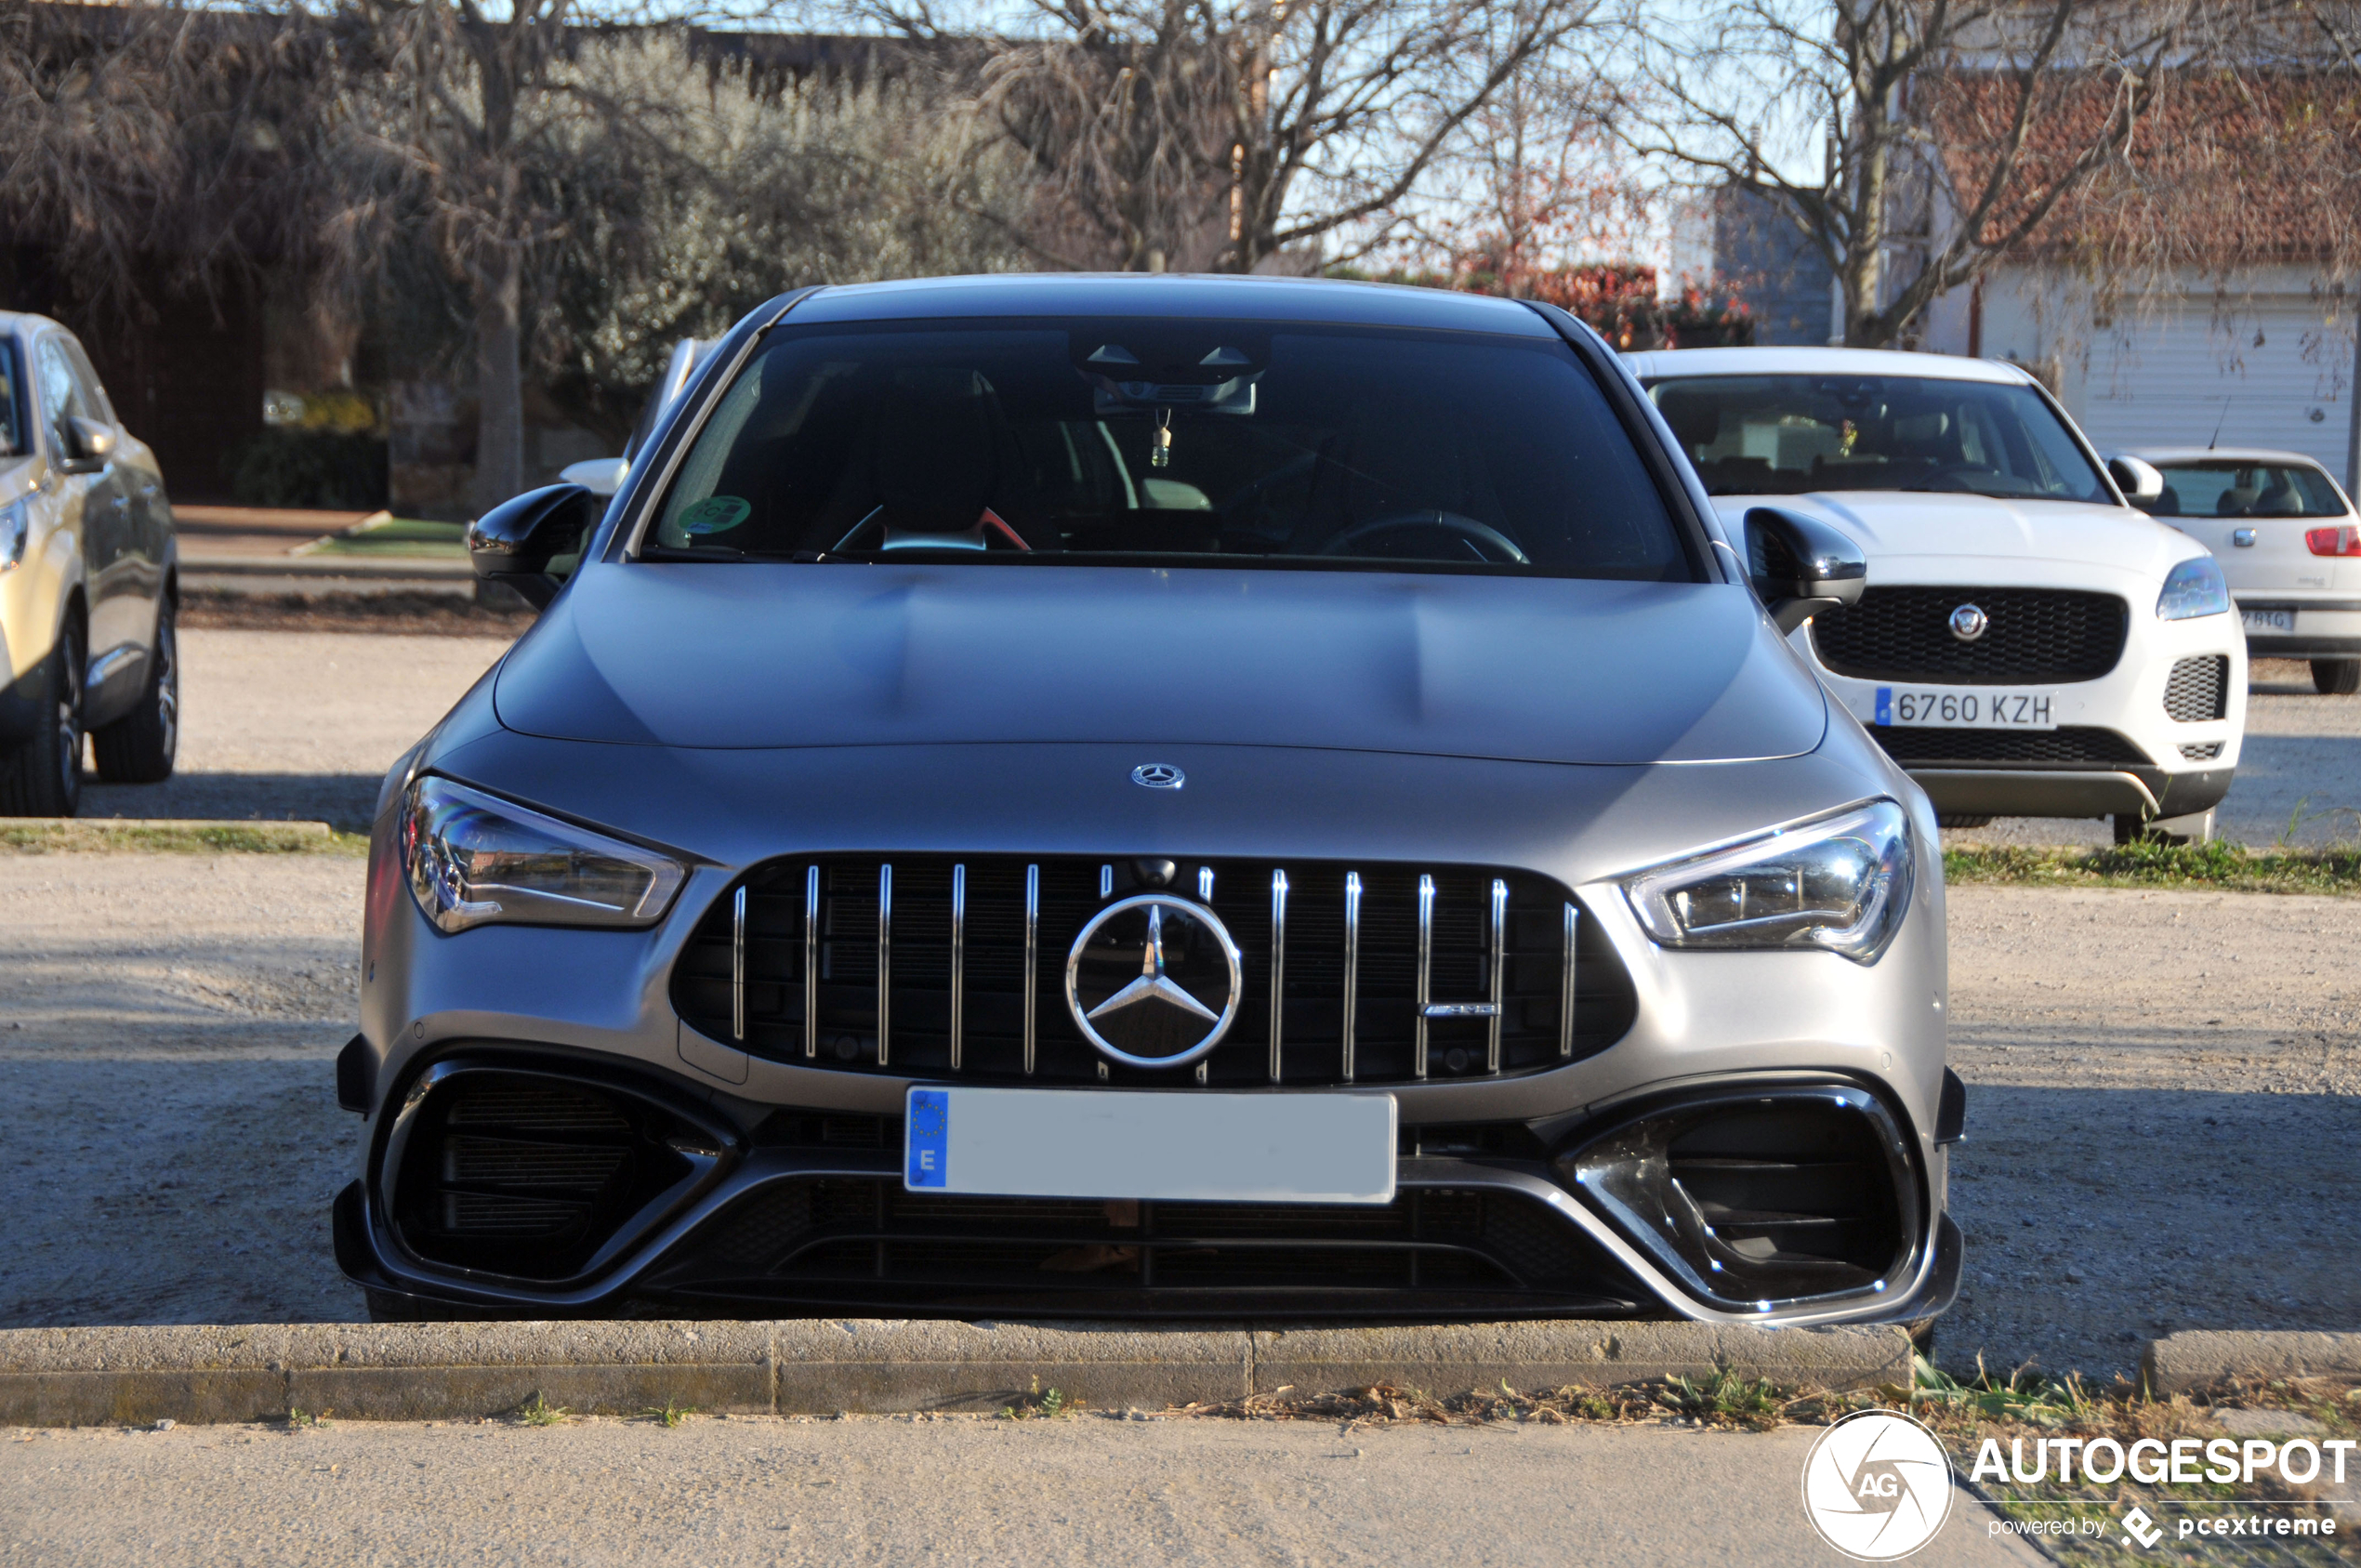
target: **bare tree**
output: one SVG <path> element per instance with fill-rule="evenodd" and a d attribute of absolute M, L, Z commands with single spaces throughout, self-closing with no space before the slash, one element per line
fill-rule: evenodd
<path fill-rule="evenodd" d="M 1285 252 L 1352 230 L 1363 247 L 1390 232 L 1455 138 L 1525 64 L 1558 48 L 1591 17 L 1592 0 L 1032 0 L 1029 29 L 994 38 L 980 100 L 999 133 L 1019 144 L 1059 184 L 1067 218 L 1095 227 L 1088 258 L 1062 255 L 1053 237 L 1027 236 L 1037 255 L 1070 265 L 1083 258 L 1138 270 L 1167 263 L 1253 272 Z M 869 12 L 915 35 L 944 37 L 956 19 L 902 0 L 876 0 Z"/>
<path fill-rule="evenodd" d="M 2003 255 L 2038 244 L 2064 206 L 2127 156 L 2168 63 L 2203 43 L 2200 0 L 1741 0 L 1693 28 L 1638 12 L 1630 20 L 1638 65 L 1622 117 L 1634 148 L 1704 183 L 1734 188 L 1770 202 L 1831 266 L 1842 294 L 1843 340 L 1853 347 L 1883 347 L 1901 341 L 1936 296 L 1969 284 Z"/>

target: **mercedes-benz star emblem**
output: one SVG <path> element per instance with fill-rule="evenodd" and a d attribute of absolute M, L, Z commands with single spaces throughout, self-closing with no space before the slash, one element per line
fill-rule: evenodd
<path fill-rule="evenodd" d="M 1240 952 L 1213 911 L 1173 894 L 1151 893 L 1124 898 L 1101 910 L 1080 931 L 1068 953 L 1064 993 L 1070 1011 L 1084 1036 L 1109 1060 L 1138 1068 L 1168 1068 L 1189 1065 L 1213 1050 L 1236 1018 L 1242 989 Z"/>
<path fill-rule="evenodd" d="M 1989 622 L 1986 613 L 1975 603 L 1963 603 L 1953 610 L 1948 618 L 1948 628 L 1955 639 L 1964 643 L 1972 643 L 1982 638 L 1988 628 Z"/>
<path fill-rule="evenodd" d="M 1185 775 L 1182 770 L 1173 764 L 1151 763 L 1135 767 L 1131 772 L 1132 782 L 1149 788 L 1180 790 L 1185 783 Z"/>

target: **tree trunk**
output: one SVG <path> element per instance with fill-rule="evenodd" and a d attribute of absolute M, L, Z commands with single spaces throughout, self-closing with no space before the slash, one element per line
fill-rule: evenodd
<path fill-rule="evenodd" d="M 514 244 L 501 244 L 479 273 L 476 284 L 476 362 L 479 415 L 474 501 L 479 515 L 524 489 L 520 309 L 521 259 Z"/>

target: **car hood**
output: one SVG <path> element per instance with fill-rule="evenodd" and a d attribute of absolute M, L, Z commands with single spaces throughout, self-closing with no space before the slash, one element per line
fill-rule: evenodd
<path fill-rule="evenodd" d="M 2094 565 L 2138 572 L 2160 581 L 2174 562 L 2198 552 L 2188 538 L 2132 508 L 2091 504 L 2012 500 L 1968 494 L 1867 492 L 1840 492 L 1806 494 L 1715 497 L 1715 507 L 1728 527 L 1736 530 L 1749 507 L 1780 506 L 1831 521 L 1860 543 L 1870 560 L 1870 581 L 1894 580 L 1889 568 L 1906 558 L 1998 559 Z"/>
<path fill-rule="evenodd" d="M 1764 759 L 1813 751 L 1827 730 L 1825 698 L 1744 586 L 1272 570 L 960 566 L 600 563 L 585 571 L 502 663 L 494 695 L 500 724 L 521 733 L 572 740 L 714 748 L 999 743 L 1233 744 L 1605 764 Z"/>

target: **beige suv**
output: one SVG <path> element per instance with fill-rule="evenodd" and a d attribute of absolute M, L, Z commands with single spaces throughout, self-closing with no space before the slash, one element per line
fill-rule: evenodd
<path fill-rule="evenodd" d="M 88 732 L 98 773 L 110 782 L 160 782 L 172 771 L 177 743 L 178 670 L 174 632 L 177 556 L 172 513 L 152 452 L 124 428 L 78 342 L 59 324 L 43 317 L 0 311 L 0 638 L 5 639 L 7 684 L 0 693 L 0 816 L 70 816 L 80 805 L 84 734 Z"/>

